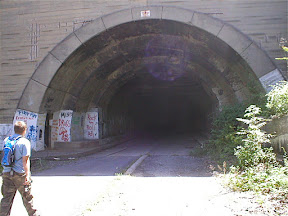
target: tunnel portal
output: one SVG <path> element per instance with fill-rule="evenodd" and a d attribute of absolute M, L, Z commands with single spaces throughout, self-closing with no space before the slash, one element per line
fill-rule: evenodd
<path fill-rule="evenodd" d="M 262 91 L 262 87 L 252 70 L 243 58 L 227 44 L 214 35 L 193 25 L 188 25 L 177 21 L 158 19 L 149 19 L 125 23 L 106 30 L 88 40 L 76 49 L 65 61 L 57 71 L 49 84 L 42 101 L 40 111 L 50 113 L 60 110 L 67 109 L 77 112 L 86 112 L 95 107 L 101 107 L 103 114 L 103 137 L 111 136 L 127 132 L 132 130 L 139 131 L 143 130 L 155 133 L 192 132 L 208 129 L 209 125 L 209 116 L 223 105 L 245 100 L 250 95 L 247 85 L 253 79 L 256 83 L 255 87 Z"/>
<path fill-rule="evenodd" d="M 133 120 L 133 129 L 137 132 L 143 132 L 155 135 L 161 135 L 179 133 L 195 133 L 205 131 L 209 126 L 209 118 L 217 105 L 217 100 L 207 94 L 199 82 L 187 77 L 182 77 L 172 81 L 162 80 L 157 80 L 151 75 L 147 74 L 148 78 L 136 78 L 132 80 L 119 89 L 119 90 L 112 98 L 108 108 L 108 113 L 125 113 L 128 118 Z"/>

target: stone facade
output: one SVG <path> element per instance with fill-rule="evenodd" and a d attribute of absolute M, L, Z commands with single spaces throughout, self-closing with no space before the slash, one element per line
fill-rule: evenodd
<path fill-rule="evenodd" d="M 287 38 L 287 0 L 274 1 L 266 0 L 250 0 L 228 1 L 218 0 L 206 1 L 194 0 L 177 2 L 173 1 L 144 1 L 140 0 L 134 1 L 129 0 L 109 1 L 102 0 L 92 1 L 74 1 L 66 0 L 64 1 L 0 1 L 1 48 L 0 53 L 1 58 L 0 95 L 0 123 L 4 124 L 11 123 L 20 98 L 24 89 L 38 65 L 49 52 L 61 41 L 73 31 L 99 17 L 119 10 L 138 6 L 157 5 L 182 7 L 207 14 L 220 19 L 232 25 L 250 37 L 262 48 L 267 52 L 272 59 L 285 55 L 278 46 L 282 38 Z M 285 72 L 287 68 L 284 61 L 274 61 L 278 68 Z M 121 19 L 121 17 L 115 17 L 115 19 Z"/>

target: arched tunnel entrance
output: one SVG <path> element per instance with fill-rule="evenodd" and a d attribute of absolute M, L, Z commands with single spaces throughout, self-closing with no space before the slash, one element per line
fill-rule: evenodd
<path fill-rule="evenodd" d="M 42 113 L 51 113 L 61 110 L 73 110 L 73 112 L 83 113 L 95 108 L 101 108 L 102 138 L 122 134 L 131 131 L 146 131 L 159 134 L 172 133 L 191 133 L 208 130 L 209 126 L 209 117 L 224 105 L 246 100 L 250 96 L 249 83 L 253 83 L 254 91 L 265 91 L 259 78 L 275 69 L 273 64 L 268 59 L 250 40 L 229 25 L 201 13 L 179 9 L 174 9 L 179 13 L 183 13 L 183 17 L 192 16 L 186 21 L 167 19 L 156 17 L 145 19 L 135 19 L 133 9 L 126 11 L 100 18 L 87 25 L 70 35 L 50 52 L 39 66 L 27 86 L 19 104 L 20 108 Z M 120 17 L 121 13 L 131 16 L 128 21 L 118 20 L 114 17 Z M 255 55 L 249 53 L 261 53 L 256 57 L 264 64 L 254 61 Z M 163 7 L 159 13 L 165 13 Z M 34 93 L 33 99 L 30 93 Z M 154 10 L 159 11 L 157 6 Z"/>
<path fill-rule="evenodd" d="M 127 23 L 111 28 L 87 41 L 72 54 L 59 69 L 50 83 L 42 104 L 42 110 L 52 110 L 69 109 L 79 112 L 83 112 L 95 107 L 102 107 L 104 124 L 103 137 L 110 136 L 125 132 L 125 130 L 146 131 L 155 133 L 190 132 L 208 128 L 208 117 L 220 105 L 231 103 L 245 99 L 249 94 L 247 88 L 247 82 L 253 75 L 252 71 L 243 59 L 230 47 L 218 38 L 198 28 L 174 21 L 158 20 L 145 20 Z"/>
<path fill-rule="evenodd" d="M 146 74 L 146 78 L 140 77 L 132 80 L 119 89 L 119 90 L 112 98 L 108 108 L 108 113 L 126 113 L 125 115 L 130 119 L 132 119 L 134 132 L 141 133 L 148 133 L 151 135 L 163 135 L 179 133 L 196 133 L 207 130 L 209 126 L 209 118 L 217 105 L 216 99 L 207 94 L 199 82 L 191 77 L 182 77 L 172 81 L 157 79 L 150 74 Z"/>

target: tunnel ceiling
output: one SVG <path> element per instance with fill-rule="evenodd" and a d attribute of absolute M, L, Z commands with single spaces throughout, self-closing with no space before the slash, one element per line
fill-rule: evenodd
<path fill-rule="evenodd" d="M 254 74 L 244 60 L 230 47 L 218 38 L 196 27 L 173 21 L 152 19 L 130 22 L 114 27 L 97 35 L 89 40 L 72 53 L 59 69 L 50 83 L 43 99 L 41 107 L 41 112 L 69 109 L 76 111 L 86 111 L 94 107 L 106 107 L 117 92 L 125 87 L 130 94 L 143 96 L 153 94 L 161 89 L 172 89 L 175 94 L 181 95 L 185 94 L 196 95 L 200 98 L 203 93 L 213 100 L 217 100 L 222 103 L 230 103 L 243 99 L 248 95 L 247 84 L 251 78 L 257 80 Z"/>

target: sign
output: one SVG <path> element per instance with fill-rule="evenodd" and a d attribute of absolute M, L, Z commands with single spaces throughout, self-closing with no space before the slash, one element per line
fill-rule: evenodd
<path fill-rule="evenodd" d="M 146 11 L 141 11 L 141 18 L 150 17 L 150 10 L 144 10 Z"/>
<path fill-rule="evenodd" d="M 71 124 L 73 111 L 71 110 L 63 110 L 53 113 L 53 119 L 51 127 L 51 147 L 54 148 L 54 142 L 70 142 L 71 140 Z"/>
<path fill-rule="evenodd" d="M 270 85 L 274 85 L 278 82 L 284 80 L 283 76 L 282 75 L 278 69 L 276 69 L 274 70 L 259 78 L 259 79 L 263 86 L 266 90 L 268 92 L 272 90 L 272 86 Z"/>
<path fill-rule="evenodd" d="M 26 137 L 31 143 L 31 148 L 37 151 L 37 149 L 36 144 L 38 135 L 37 124 L 38 115 L 39 114 L 28 111 L 18 109 L 15 114 L 13 122 L 13 126 L 14 125 L 16 121 L 23 121 L 26 123 L 27 127 Z M 14 128 L 13 129 L 14 131 Z"/>
<path fill-rule="evenodd" d="M 84 138 L 87 139 L 99 139 L 99 134 L 98 117 L 98 112 L 87 112 L 85 117 L 84 132 Z"/>
<path fill-rule="evenodd" d="M 70 135 L 71 128 L 71 124 L 73 111 L 71 110 L 61 110 L 60 113 L 58 121 L 58 128 L 59 126 L 57 141 L 62 142 L 70 142 L 71 140 L 71 133 Z"/>

